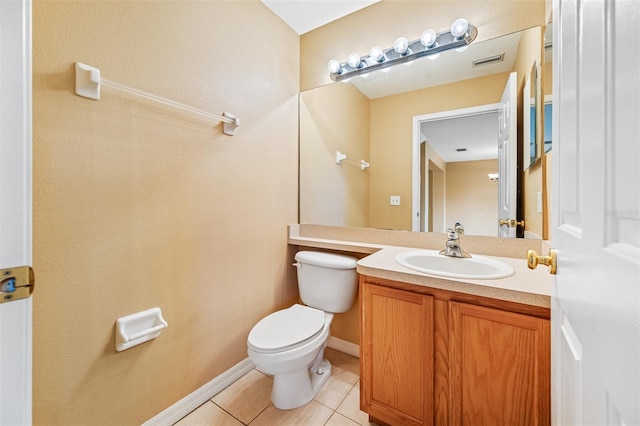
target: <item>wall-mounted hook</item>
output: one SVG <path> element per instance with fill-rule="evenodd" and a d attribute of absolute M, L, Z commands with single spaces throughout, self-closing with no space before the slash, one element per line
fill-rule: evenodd
<path fill-rule="evenodd" d="M 233 136 L 236 128 L 240 125 L 240 119 L 238 118 L 233 114 L 229 112 L 223 112 L 222 115 L 224 117 L 231 120 L 231 122 L 223 121 L 223 133 L 227 135 Z"/>
<path fill-rule="evenodd" d="M 100 69 L 76 62 L 75 65 L 75 93 L 80 96 L 90 99 L 96 100 L 100 100 Z"/>

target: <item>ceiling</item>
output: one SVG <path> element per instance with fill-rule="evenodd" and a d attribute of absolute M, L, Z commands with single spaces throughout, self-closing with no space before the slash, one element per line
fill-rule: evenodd
<path fill-rule="evenodd" d="M 261 0 L 264 4 L 300 35 L 375 3 L 381 0 Z"/>
<path fill-rule="evenodd" d="M 454 162 L 498 159 L 498 112 L 486 113 L 427 122 L 421 124 L 421 132 L 424 138 L 445 162 Z M 457 151 L 462 149 L 466 151 Z"/>

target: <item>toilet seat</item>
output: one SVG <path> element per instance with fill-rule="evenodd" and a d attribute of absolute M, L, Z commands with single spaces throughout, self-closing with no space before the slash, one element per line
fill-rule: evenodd
<path fill-rule="evenodd" d="M 323 330 L 325 322 L 325 312 L 314 308 L 296 304 L 288 308 L 272 313 L 257 323 L 250 332 L 248 338 L 248 345 L 253 351 L 264 353 L 276 353 L 296 348 L 303 345 L 317 337 Z"/>

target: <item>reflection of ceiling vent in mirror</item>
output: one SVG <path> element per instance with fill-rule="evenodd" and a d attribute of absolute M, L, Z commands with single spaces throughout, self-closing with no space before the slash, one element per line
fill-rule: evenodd
<path fill-rule="evenodd" d="M 487 57 L 475 60 L 472 62 L 472 66 L 475 67 L 504 61 L 504 53 L 500 53 L 502 54 Z"/>

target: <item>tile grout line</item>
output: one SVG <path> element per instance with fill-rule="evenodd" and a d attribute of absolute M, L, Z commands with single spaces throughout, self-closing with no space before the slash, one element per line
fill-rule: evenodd
<path fill-rule="evenodd" d="M 273 405 L 270 403 L 262 410 L 248 423 L 244 426 L 248 426 L 252 423 L 262 414 L 269 408 Z"/>
<path fill-rule="evenodd" d="M 358 423 L 357 421 L 337 411 L 338 409 L 346 399 L 351 391 L 352 391 L 356 384 L 358 384 L 359 378 L 349 389 L 345 394 L 345 395 L 338 403 L 335 409 L 333 409 L 330 407 L 326 405 L 321 402 L 314 399 L 312 400 L 323 406 L 331 410 L 333 412 L 332 413 L 324 424 L 325 425 L 328 423 L 333 416 L 336 413 L 354 422 L 354 423 Z"/>
<path fill-rule="evenodd" d="M 210 402 L 228 414 L 242 424 L 242 425 L 247 426 L 248 426 L 249 423 L 245 423 L 234 415 L 229 411 L 224 408 L 213 401 L 213 399 L 210 399 L 206 402 Z M 255 420 L 255 417 L 251 420 L 251 421 Z"/>

